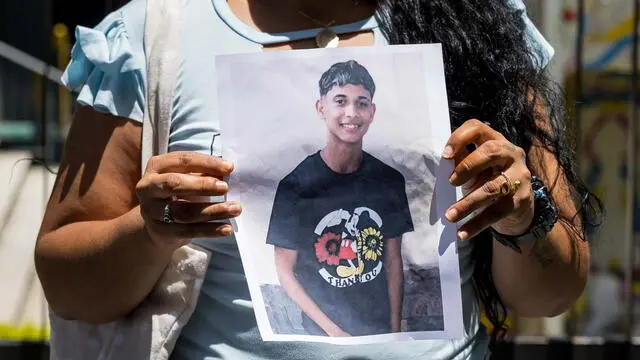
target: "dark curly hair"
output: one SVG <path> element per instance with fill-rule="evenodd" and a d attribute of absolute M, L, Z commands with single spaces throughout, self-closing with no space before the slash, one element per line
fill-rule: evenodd
<path fill-rule="evenodd" d="M 374 0 L 378 8 L 376 17 L 383 33 L 391 44 L 442 43 L 452 129 L 458 128 L 465 120 L 475 118 L 487 122 L 510 141 L 528 151 L 534 143 L 539 143 L 555 156 L 569 184 L 578 212 L 570 218 L 563 217 L 561 221 L 581 239 L 586 240 L 586 233 L 602 224 L 603 204 L 587 188 L 577 173 L 575 155 L 567 129 L 563 95 L 537 62 L 536 50 L 527 44 L 523 15 L 506 0 Z M 476 294 L 494 330 L 491 335 L 492 344 L 506 334 L 506 306 L 499 296 L 492 277 L 492 247 L 491 234 L 485 231 L 476 238 L 472 256 L 475 264 L 473 282 Z M 537 121 L 543 115 L 550 120 L 550 128 L 542 129 Z M 546 114 L 537 113 L 536 103 L 544 105 Z M 551 188 L 556 184 L 546 184 Z"/>

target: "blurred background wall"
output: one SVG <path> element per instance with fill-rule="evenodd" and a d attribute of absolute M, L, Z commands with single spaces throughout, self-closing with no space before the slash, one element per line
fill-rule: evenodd
<path fill-rule="evenodd" d="M 77 0 L 22 0 L 0 2 L 0 359 L 7 359 L 12 353 L 16 358 L 31 359 L 43 350 L 37 345 L 49 338 L 46 303 L 33 267 L 33 249 L 45 202 L 55 179 L 54 174 L 73 109 L 74 95 L 61 88 L 56 81 L 67 63 L 74 38 L 74 29 L 77 25 L 94 26 L 108 13 L 125 3 L 118 0 L 81 1 Z M 32 347 L 25 347 L 25 341 L 34 342 Z"/>
<path fill-rule="evenodd" d="M 607 222 L 600 233 L 592 235 L 592 273 L 587 290 L 571 311 L 553 319 L 523 319 L 514 314 L 510 318 L 514 341 L 505 345 L 506 352 L 517 358 L 545 359 L 554 354 L 564 354 L 557 359 L 632 358 L 630 346 L 633 342 L 631 336 L 640 336 L 640 213 L 640 185 L 630 183 L 630 156 L 638 153 L 637 149 L 630 150 L 629 131 L 634 120 L 632 108 L 633 0 L 526 0 L 529 15 L 557 51 L 548 71 L 566 93 L 570 117 L 566 124 L 577 133 L 573 143 L 579 154 L 579 170 L 590 187 L 604 200 L 607 210 Z M 74 95 L 64 90 L 54 81 L 66 64 L 77 25 L 94 26 L 108 13 L 125 3 L 120 0 L 20 0 L 0 3 L 0 359 L 6 359 L 8 349 L 13 349 L 14 358 L 27 359 L 43 356 L 48 332 L 46 305 L 32 264 L 33 246 L 42 214 L 54 177 L 46 168 L 55 171 L 73 109 Z M 539 353 L 521 352 L 524 345 L 538 346 Z M 618 350 L 607 353 L 603 344 L 614 344 Z M 636 158 L 635 171 L 640 170 L 640 163 Z M 585 346 L 576 350 L 577 343 Z"/>

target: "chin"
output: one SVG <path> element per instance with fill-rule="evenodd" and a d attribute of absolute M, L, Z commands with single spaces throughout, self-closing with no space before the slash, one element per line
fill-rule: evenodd
<path fill-rule="evenodd" d="M 331 135 L 334 139 L 336 141 L 343 144 L 348 145 L 357 145 L 362 143 L 363 142 L 364 134 L 352 134 L 341 132 L 331 132 Z"/>
<path fill-rule="evenodd" d="M 353 144 L 357 144 L 362 142 L 363 140 L 363 135 L 361 134 L 344 134 L 338 138 L 345 143 Z"/>

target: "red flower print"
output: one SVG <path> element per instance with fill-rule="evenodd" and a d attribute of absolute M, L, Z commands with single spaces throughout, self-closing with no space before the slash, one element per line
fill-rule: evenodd
<path fill-rule="evenodd" d="M 326 233 L 317 239 L 317 241 L 315 244 L 315 251 L 317 259 L 319 263 L 325 262 L 329 265 L 338 265 L 340 261 L 340 257 L 339 257 L 341 246 L 341 236 L 337 234 L 333 233 Z"/>

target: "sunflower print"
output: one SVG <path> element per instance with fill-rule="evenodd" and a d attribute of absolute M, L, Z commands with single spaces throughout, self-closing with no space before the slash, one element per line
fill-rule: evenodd
<path fill-rule="evenodd" d="M 363 229 L 358 237 L 358 252 L 363 255 L 365 260 L 375 261 L 382 256 L 383 250 L 383 236 L 379 230 L 371 227 Z"/>

